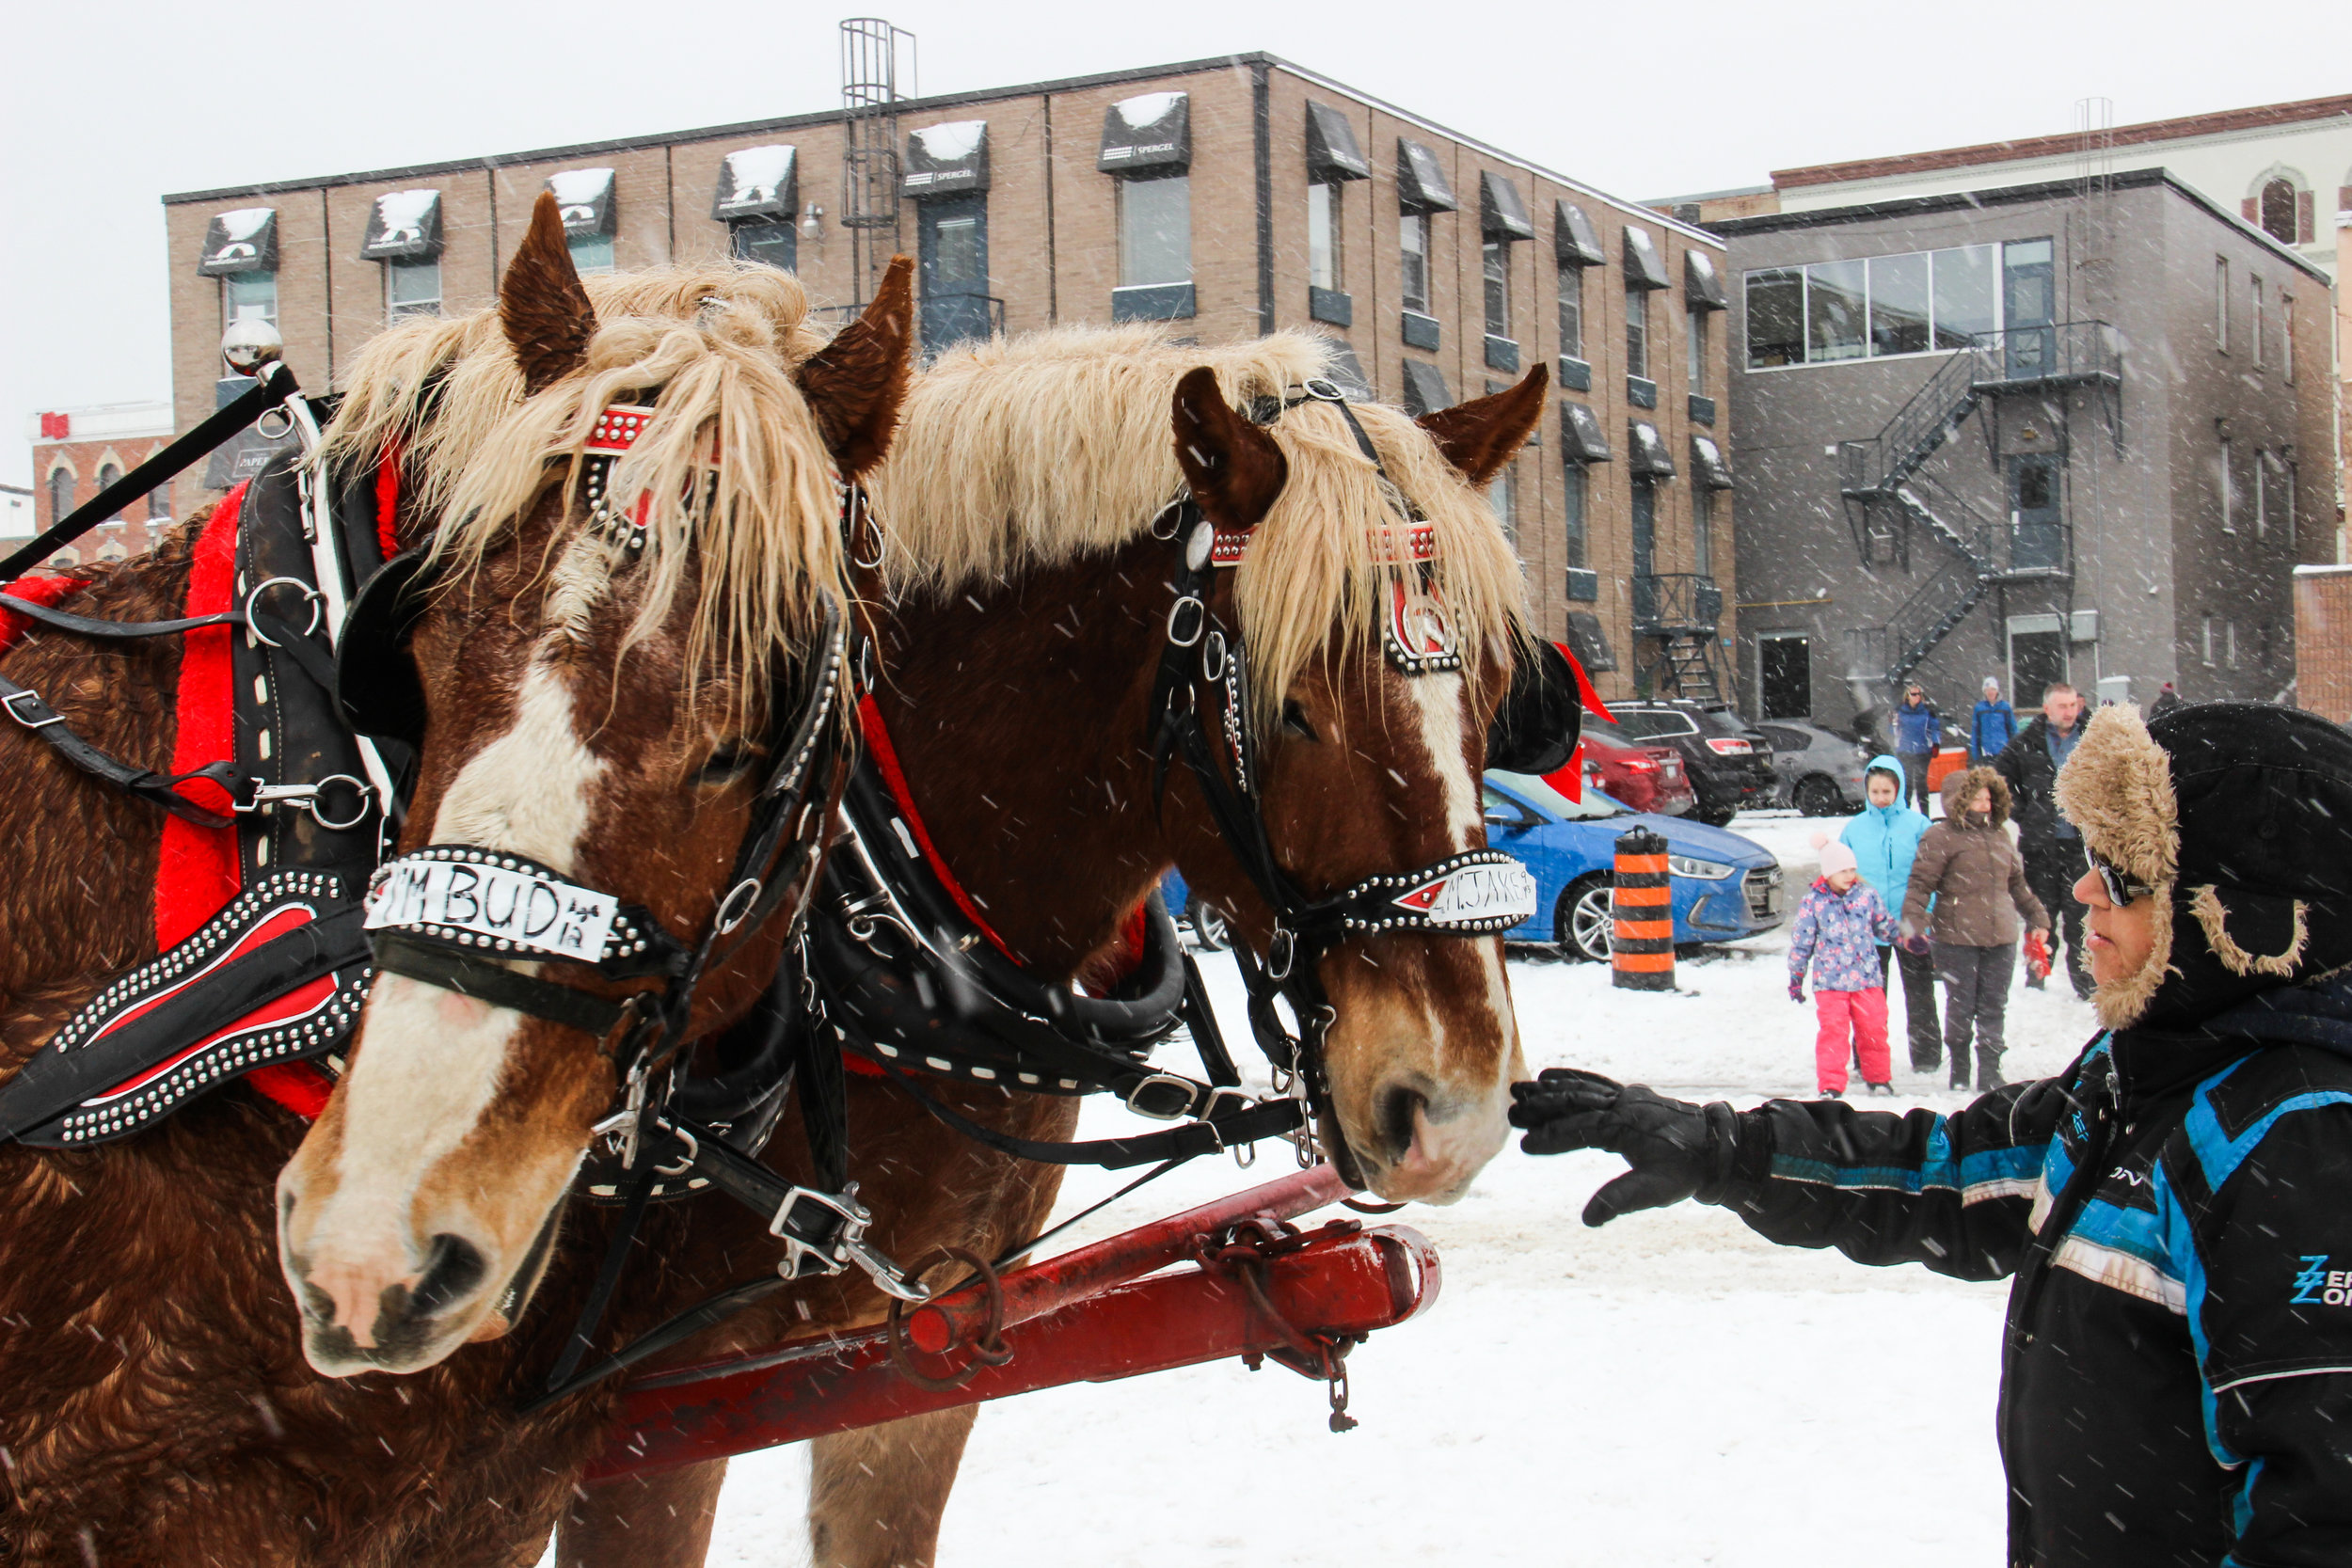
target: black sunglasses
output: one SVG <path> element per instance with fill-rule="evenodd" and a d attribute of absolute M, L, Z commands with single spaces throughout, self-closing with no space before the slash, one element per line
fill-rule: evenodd
<path fill-rule="evenodd" d="M 2084 849 L 2085 861 L 2090 871 L 2098 877 L 2111 903 L 2118 908 L 2127 907 L 2137 898 L 2151 894 L 2153 890 L 2122 871 L 2085 844 Z"/>

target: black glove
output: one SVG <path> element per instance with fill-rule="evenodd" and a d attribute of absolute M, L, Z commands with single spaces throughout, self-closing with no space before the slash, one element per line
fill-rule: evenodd
<path fill-rule="evenodd" d="M 1509 1122 L 1528 1132 L 1520 1147 L 1529 1154 L 1553 1154 L 1580 1148 L 1598 1148 L 1624 1156 L 1633 1169 L 1605 1184 L 1586 1205 L 1581 1218 L 1587 1227 L 1597 1227 L 1626 1212 L 1670 1204 L 1695 1196 L 1702 1201 L 1718 1202 L 1730 1180 L 1739 1154 L 1739 1117 L 1726 1102 L 1703 1107 L 1661 1097 L 1643 1085 L 1624 1086 L 1605 1077 L 1573 1069 L 1548 1069 L 1533 1083 L 1515 1083 Z"/>

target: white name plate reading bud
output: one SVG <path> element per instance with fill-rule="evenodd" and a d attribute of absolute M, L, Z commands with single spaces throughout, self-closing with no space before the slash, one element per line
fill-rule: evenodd
<path fill-rule="evenodd" d="M 458 861 L 406 859 L 389 864 L 367 902 L 366 928 L 421 928 L 444 936 L 463 932 L 485 939 L 477 945 L 495 950 L 525 951 L 592 963 L 601 959 L 619 906 L 616 896 L 579 887 L 532 869 Z"/>

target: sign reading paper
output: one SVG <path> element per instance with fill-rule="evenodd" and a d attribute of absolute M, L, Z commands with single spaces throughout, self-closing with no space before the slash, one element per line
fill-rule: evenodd
<path fill-rule="evenodd" d="M 1533 916 L 1536 911 L 1536 885 L 1531 874 L 1515 860 L 1497 863 L 1467 864 L 1399 896 L 1394 902 L 1403 908 L 1419 911 L 1436 927 L 1479 925 L 1508 916 L 1516 923 Z"/>
<path fill-rule="evenodd" d="M 516 948 L 592 963 L 600 959 L 619 905 L 615 896 L 578 887 L 534 871 L 455 861 L 405 860 L 392 863 L 367 903 L 366 928 L 427 927 L 452 928 L 510 942 Z"/>

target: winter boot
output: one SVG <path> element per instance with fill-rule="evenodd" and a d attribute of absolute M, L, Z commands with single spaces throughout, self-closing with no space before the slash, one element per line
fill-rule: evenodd
<path fill-rule="evenodd" d="M 1978 1073 L 1977 1090 L 1980 1093 L 1989 1092 L 2005 1083 L 2000 1071 L 2000 1063 L 2003 1053 L 2000 1048 L 1988 1048 L 1979 1046 L 1977 1051 Z"/>

